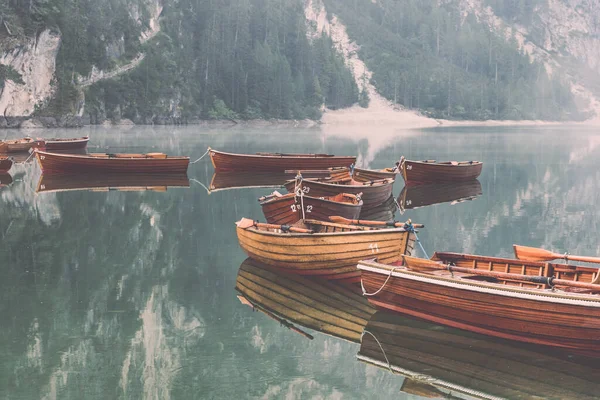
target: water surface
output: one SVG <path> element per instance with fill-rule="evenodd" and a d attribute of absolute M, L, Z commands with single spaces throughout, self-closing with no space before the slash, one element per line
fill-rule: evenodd
<path fill-rule="evenodd" d="M 0 190 L 0 265 L 2 269 L 0 313 L 0 397 L 8 399 L 91 399 L 366 398 L 421 398 L 400 392 L 404 377 L 356 359 L 360 344 L 306 329 L 314 337 L 312 341 L 239 302 L 235 288 L 238 269 L 246 257 L 238 245 L 233 223 L 242 217 L 263 218 L 256 198 L 271 192 L 267 189 L 234 189 L 209 193 L 200 183 L 208 187 L 213 171 L 207 156 L 189 168 L 190 188 L 169 188 L 166 192 L 80 191 L 35 193 L 40 174 L 36 163 L 18 164 L 10 172 L 13 182 Z M 403 155 L 410 159 L 479 160 L 485 162 L 480 181 L 482 194 L 471 201 L 438 204 L 394 213 L 397 220 L 409 219 L 427 226 L 418 234 L 429 257 L 436 250 L 509 257 L 514 243 L 586 255 L 599 255 L 597 203 L 600 192 L 600 134 L 568 127 L 469 129 L 369 132 L 359 137 L 326 134 L 320 129 L 238 128 L 224 129 L 135 127 L 123 128 L 35 132 L 39 135 L 70 137 L 91 134 L 90 152 L 162 152 L 199 158 L 208 147 L 231 152 L 279 151 L 359 154 L 361 161 L 374 168 L 389 167 Z M 401 179 L 395 183 L 394 196 L 398 196 L 403 186 Z M 10 131 L 8 137 L 16 137 L 23 132 Z"/>

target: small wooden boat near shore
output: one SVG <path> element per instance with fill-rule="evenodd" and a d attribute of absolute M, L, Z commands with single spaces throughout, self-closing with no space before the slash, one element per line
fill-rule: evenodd
<path fill-rule="evenodd" d="M 411 254 L 416 236 L 411 229 L 388 227 L 376 227 L 340 224 L 313 220 L 304 220 L 292 226 L 264 224 L 257 223 L 249 219 L 244 218 L 237 222 L 237 234 L 240 245 L 249 257 L 287 272 L 305 275 L 313 275 L 328 279 L 342 279 L 348 281 L 357 281 L 360 273 L 355 266 L 359 260 L 376 258 L 382 262 L 392 262 L 400 260 L 403 254 Z"/>
<path fill-rule="evenodd" d="M 366 261 L 359 261 L 362 284 L 368 294 L 376 293 L 368 298 L 376 306 L 434 322 L 474 332 L 502 338 L 568 349 L 573 352 L 598 354 L 600 350 L 600 289 L 598 268 L 461 254 L 436 252 L 430 261 L 404 256 L 404 266 Z"/>
<path fill-rule="evenodd" d="M 283 172 L 287 170 L 322 170 L 334 167 L 348 167 L 357 160 L 355 156 L 336 156 L 328 154 L 310 154 L 276 153 L 238 154 L 218 151 L 210 148 L 208 150 L 215 171 L 264 171 Z"/>
<path fill-rule="evenodd" d="M 87 145 L 89 141 L 89 136 L 85 136 L 80 138 L 55 138 L 43 139 L 45 143 L 45 149 L 48 151 L 63 150 L 73 150 L 84 149 Z"/>
<path fill-rule="evenodd" d="M 370 181 L 386 179 L 394 179 L 395 181 L 397 175 L 400 171 L 398 166 L 391 168 L 386 168 L 377 170 L 361 168 L 354 167 L 353 170 L 352 176 L 355 180 L 360 181 Z M 401 164 L 398 161 L 397 165 Z"/>
<path fill-rule="evenodd" d="M 125 174 L 121 173 L 99 174 L 89 174 L 42 174 L 39 179 L 36 191 L 37 193 L 48 192 L 58 192 L 83 190 L 94 191 L 108 191 L 112 190 L 125 191 L 147 191 L 162 192 L 167 191 L 169 187 L 184 188 L 189 187 L 189 180 L 186 174 Z"/>
<path fill-rule="evenodd" d="M 135 154 L 115 154 L 93 153 L 86 155 L 81 155 L 58 153 L 53 153 L 37 150 L 35 153 L 43 173 L 147 173 L 172 174 L 186 174 L 189 161 L 189 157 L 174 157 L 161 153 Z"/>
<path fill-rule="evenodd" d="M 27 152 L 31 149 L 45 149 L 45 143 L 43 140 L 26 137 L 21 139 L 0 141 L 0 154 L 5 153 L 10 153 Z"/>
<path fill-rule="evenodd" d="M 11 168 L 13 164 L 13 160 L 12 159 L 8 157 L 4 157 L 0 156 L 0 173 L 5 172 L 7 172 Z"/>
<path fill-rule="evenodd" d="M 298 328 L 294 324 L 356 343 L 360 342 L 361 334 L 367 322 L 376 309 L 353 287 L 334 282 L 285 273 L 248 257 L 241 265 L 238 272 L 235 289 L 239 292 L 240 301 L 254 309 L 262 312 L 292 330 L 312 340 L 312 335 Z"/>
<path fill-rule="evenodd" d="M 305 194 L 317 197 L 326 197 L 335 196 L 340 193 L 345 193 L 356 194 L 362 193 L 361 198 L 363 201 L 363 207 L 373 207 L 384 203 L 392 194 L 394 179 L 386 179 L 379 181 L 360 182 L 349 177 L 344 179 L 312 178 L 303 179 L 299 182 L 292 180 L 286 182 L 285 187 L 291 194 L 300 188 Z"/>
<path fill-rule="evenodd" d="M 409 318 L 396 314 L 378 311 L 369 320 L 362 335 L 360 351 L 357 356 L 358 360 L 404 376 L 401 391 L 426 397 L 461 399 L 518 399 L 522 400 L 563 399 L 591 400 L 597 399 L 600 392 L 600 365 L 598 361 L 571 355 L 564 352 L 554 351 L 544 346 L 527 345 L 488 337 Z"/>
<path fill-rule="evenodd" d="M 409 185 L 404 187 L 398 198 L 398 204 L 402 210 L 412 209 L 442 203 L 451 202 L 452 204 L 472 200 L 483 194 L 480 182 L 476 180 L 457 182 L 445 182 L 416 185 Z"/>
<path fill-rule="evenodd" d="M 434 160 L 414 161 L 405 159 L 402 156 L 400 166 L 400 171 L 407 185 L 437 182 L 447 182 L 475 180 L 481 174 L 483 162 L 475 161 L 461 161 L 437 162 Z"/>
<path fill-rule="evenodd" d="M 294 193 L 290 193 L 283 195 L 276 191 L 272 195 L 260 198 L 262 210 L 268 223 L 275 224 L 292 224 L 304 218 L 309 218 L 324 221 L 329 221 L 329 216 L 341 216 L 350 219 L 358 219 L 362 206 L 362 201 L 359 196 L 343 193 L 337 195 L 332 197 L 324 197 L 322 198 L 305 195 L 298 196 Z"/>

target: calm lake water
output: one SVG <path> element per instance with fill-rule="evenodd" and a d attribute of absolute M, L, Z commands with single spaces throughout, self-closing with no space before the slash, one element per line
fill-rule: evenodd
<path fill-rule="evenodd" d="M 389 364 L 379 368 L 357 359 L 361 343 L 321 333 L 294 322 L 296 327 L 313 336 L 312 340 L 240 302 L 235 289 L 238 270 L 246 257 L 238 245 L 234 222 L 243 217 L 263 219 L 257 197 L 270 193 L 271 189 L 233 189 L 209 193 L 199 182 L 208 187 L 214 170 L 208 157 L 189 167 L 190 186 L 159 191 L 79 191 L 36 193 L 41 172 L 35 163 L 16 164 L 10 172 L 12 183 L 0 189 L 0 399 L 151 399 L 324 398 L 417 399 L 421 396 L 400 391 L 406 382 L 401 374 L 389 372 Z M 90 152 L 162 152 L 199 158 L 209 145 L 218 150 L 249 153 L 258 151 L 327 152 L 343 155 L 357 154 L 371 168 L 391 166 L 403 155 L 410 159 L 479 160 L 485 162 L 480 181 L 482 194 L 471 201 L 444 203 L 395 212 L 396 221 L 410 219 L 427 227 L 418 234 L 429 257 L 436 250 L 510 257 L 514 243 L 585 255 L 599 255 L 600 133 L 576 127 L 502 128 L 378 132 L 377 128 L 360 136 L 325 134 L 321 129 L 137 127 L 36 132 L 32 135 L 72 137 L 90 134 Z M 532 385 L 540 398 L 566 398 L 561 388 L 568 383 L 555 381 L 543 386 L 505 382 L 514 389 L 514 398 L 529 398 Z M 518 373 L 550 376 L 543 365 Z M 463 386 L 481 388 L 477 372 Z M 592 365 L 580 370 L 598 377 L 600 367 Z M 404 351 L 418 360 L 424 347 Z M 393 189 L 396 198 L 404 186 L 400 178 Z M 428 326 L 430 332 L 451 332 L 444 328 Z M 4 130 L 12 138 L 24 133 Z"/>

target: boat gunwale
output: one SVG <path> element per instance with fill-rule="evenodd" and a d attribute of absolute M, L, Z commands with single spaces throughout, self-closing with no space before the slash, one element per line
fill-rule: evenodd
<path fill-rule="evenodd" d="M 351 158 L 356 159 L 356 156 L 339 156 L 327 154 L 322 155 L 314 154 L 303 154 L 299 153 L 296 155 L 290 155 L 294 153 L 290 153 L 289 155 L 276 155 L 276 153 L 272 153 L 271 155 L 251 154 L 235 153 L 224 152 L 209 148 L 209 153 L 212 159 L 212 153 L 222 154 L 224 155 L 238 157 L 256 158 L 285 159 L 311 159 L 315 158 L 332 159 L 342 159 Z"/>
<path fill-rule="evenodd" d="M 532 301 L 541 301 L 553 303 L 561 303 L 561 300 L 566 301 L 574 301 L 577 303 L 562 303 L 576 306 L 600 308 L 600 294 L 593 294 L 569 292 L 558 293 L 553 289 L 544 289 L 502 285 L 502 284 L 429 274 L 412 270 L 404 266 L 393 266 L 369 260 L 360 260 L 357 265 L 357 269 L 366 271 L 385 276 L 392 276 L 397 278 L 415 280 L 437 286 L 453 287 L 454 289 L 461 290 L 482 292 L 492 296 L 499 296 L 515 298 L 516 297 Z M 492 290 L 494 293 L 489 292 L 485 290 Z M 431 282 L 433 280 L 441 283 Z"/>
<path fill-rule="evenodd" d="M 43 139 L 43 140 L 46 144 L 51 143 L 49 144 L 61 143 L 59 144 L 70 143 L 79 143 L 90 140 L 90 136 L 83 136 L 85 137 L 75 138 L 55 138 Z"/>
<path fill-rule="evenodd" d="M 484 164 L 482 163 L 484 162 L 475 160 L 476 161 L 455 161 L 459 164 L 451 164 L 452 161 L 442 162 L 432 162 L 420 161 L 408 160 L 404 160 L 404 163 L 410 162 L 411 163 L 415 163 L 423 165 L 433 166 L 456 167 L 471 167 Z"/>
<path fill-rule="evenodd" d="M 238 229 L 266 236 L 285 237 L 318 237 L 343 236 L 361 234 L 378 234 L 399 233 L 410 232 L 402 228 L 397 228 L 383 227 L 382 229 L 360 230 L 361 229 L 343 232 L 320 232 L 310 233 L 288 232 L 276 232 L 261 230 L 254 226 L 246 228 L 235 227 Z"/>

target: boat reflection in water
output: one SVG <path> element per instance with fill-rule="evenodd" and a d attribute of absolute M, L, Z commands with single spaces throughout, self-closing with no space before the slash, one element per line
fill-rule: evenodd
<path fill-rule="evenodd" d="M 600 360 L 568 355 L 542 346 L 522 344 L 488 337 L 380 311 L 373 315 L 366 325 L 361 341 L 361 346 L 357 358 L 365 362 L 405 376 L 402 391 L 427 397 L 444 397 L 474 399 L 597 399 L 600 392 Z"/>
<path fill-rule="evenodd" d="M 0 188 L 6 187 L 6 186 L 10 185 L 13 181 L 13 180 L 12 176 L 8 173 L 3 172 L 1 173 L 0 174 Z"/>
<path fill-rule="evenodd" d="M 56 174 L 46 175 L 42 174 L 39 179 L 36 192 L 51 192 L 74 191 L 78 190 L 101 191 L 117 190 L 122 191 L 155 191 L 160 192 L 165 191 L 170 187 L 185 188 L 189 187 L 189 181 L 186 174 L 116 174 Z"/>
<path fill-rule="evenodd" d="M 458 182 L 434 183 L 405 186 L 399 196 L 398 201 L 399 205 L 402 210 L 417 208 L 435 204 L 449 202 L 456 203 L 475 199 L 482 194 L 481 183 L 477 180 Z"/>
<path fill-rule="evenodd" d="M 283 172 L 215 172 L 212 177 L 211 182 L 208 188 L 208 192 L 213 192 L 230 189 L 251 188 L 278 188 L 283 187 L 286 181 L 295 179 L 297 171 L 285 171 Z M 327 170 L 301 171 L 303 177 L 311 178 L 326 177 L 330 175 L 331 171 Z"/>
<path fill-rule="evenodd" d="M 380 221 L 390 221 L 394 220 L 394 215 L 397 208 L 396 202 L 392 194 L 388 199 L 381 204 L 374 206 L 367 207 L 363 206 L 360 213 L 359 219 L 365 220 Z"/>
<path fill-rule="evenodd" d="M 311 335 L 294 326 L 294 324 L 353 342 L 359 343 L 361 334 L 367 322 L 375 310 L 355 287 L 332 282 L 284 273 L 252 259 L 248 258 L 240 265 L 236 282 L 236 289 L 239 293 L 240 301 L 262 312 L 291 329 L 307 337 L 313 339 Z"/>

